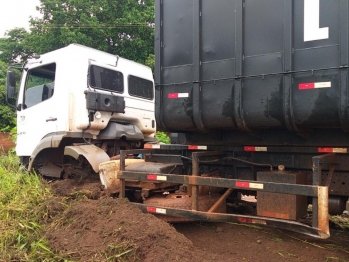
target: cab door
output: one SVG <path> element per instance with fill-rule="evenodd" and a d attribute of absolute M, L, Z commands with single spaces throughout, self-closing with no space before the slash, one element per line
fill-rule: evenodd
<path fill-rule="evenodd" d="M 48 135 L 60 131 L 64 131 L 65 123 L 65 114 L 64 103 L 68 104 L 69 102 L 62 103 L 64 99 L 60 96 L 55 82 L 56 74 L 56 63 L 49 63 L 37 66 L 23 71 L 22 89 L 19 95 L 18 101 L 17 124 L 17 140 L 16 151 L 18 156 L 31 156 L 35 148 L 39 145 L 41 140 Z"/>

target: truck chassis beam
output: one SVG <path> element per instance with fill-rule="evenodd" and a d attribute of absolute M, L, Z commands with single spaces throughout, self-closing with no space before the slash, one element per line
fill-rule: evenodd
<path fill-rule="evenodd" d="M 321 175 L 321 164 L 336 164 L 336 154 L 327 154 L 313 157 L 313 185 L 308 185 L 292 184 L 245 180 L 210 177 L 202 177 L 198 175 L 199 165 L 199 158 L 203 156 L 210 156 L 221 155 L 222 153 L 218 151 L 193 152 L 192 156 L 193 162 L 193 170 L 192 175 L 181 175 L 140 172 L 135 172 L 125 171 L 124 160 L 128 154 L 139 154 L 154 153 L 154 149 L 150 150 L 129 150 L 121 152 L 121 168 L 117 175 L 120 180 L 120 197 L 125 197 L 125 186 L 126 180 L 134 180 L 148 182 L 159 181 L 176 184 L 186 184 L 191 189 L 192 197 L 192 210 L 187 210 L 158 207 L 152 207 L 141 204 L 137 204 L 144 212 L 157 213 L 165 215 L 189 218 L 196 220 L 224 222 L 250 223 L 267 225 L 273 227 L 283 228 L 315 237 L 324 239 L 330 236 L 329 229 L 328 206 L 328 186 L 319 186 L 319 175 Z M 197 188 L 199 185 L 231 189 L 248 190 L 287 194 L 309 196 L 313 198 L 313 216 L 312 227 L 298 222 L 288 220 L 254 216 L 248 216 L 232 214 L 227 214 L 197 211 Z"/>

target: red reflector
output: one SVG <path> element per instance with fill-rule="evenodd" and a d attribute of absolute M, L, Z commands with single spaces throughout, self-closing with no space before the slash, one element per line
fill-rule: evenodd
<path fill-rule="evenodd" d="M 147 175 L 147 180 L 157 180 L 157 175 L 152 174 L 148 174 L 150 175 Z"/>
<path fill-rule="evenodd" d="M 244 151 L 253 152 L 255 151 L 255 147 L 249 146 L 244 146 Z"/>
<path fill-rule="evenodd" d="M 249 182 L 236 182 L 236 187 L 249 188 L 250 187 Z"/>
<path fill-rule="evenodd" d="M 178 98 L 178 93 L 169 93 L 168 96 L 169 100 L 170 99 Z"/>
<path fill-rule="evenodd" d="M 318 152 L 321 153 L 332 153 L 333 152 L 333 148 L 318 148 Z"/>
<path fill-rule="evenodd" d="M 244 151 L 249 152 L 267 152 L 268 150 L 268 148 L 267 147 L 263 147 L 257 146 L 259 147 L 253 146 L 244 146 Z"/>
<path fill-rule="evenodd" d="M 242 223 L 252 223 L 252 219 L 246 218 L 238 218 L 238 221 Z"/>
<path fill-rule="evenodd" d="M 152 145 L 150 144 L 145 144 L 144 147 L 144 149 L 152 149 Z"/>
<path fill-rule="evenodd" d="M 207 150 L 207 146 L 202 146 L 192 145 L 188 145 L 188 150 Z"/>
<path fill-rule="evenodd" d="M 304 84 L 299 84 L 299 90 L 311 89 L 315 88 L 315 83 L 302 83 Z"/>
<path fill-rule="evenodd" d="M 154 213 L 156 213 L 156 208 L 154 207 L 147 207 L 147 212 Z"/>
<path fill-rule="evenodd" d="M 331 88 L 332 85 L 331 82 L 315 82 L 313 83 L 305 83 L 299 84 L 299 90 L 313 89 L 322 88 Z"/>
<path fill-rule="evenodd" d="M 344 154 L 348 153 L 348 149 L 346 148 L 318 148 L 318 152 L 321 153 L 346 153 Z"/>

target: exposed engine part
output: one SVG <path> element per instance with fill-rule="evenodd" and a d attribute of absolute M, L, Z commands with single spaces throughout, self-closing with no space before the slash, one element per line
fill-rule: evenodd
<path fill-rule="evenodd" d="M 115 122 L 110 122 L 107 127 L 100 132 L 98 138 L 101 139 L 118 139 L 123 137 L 127 137 L 128 140 L 134 140 L 138 141 L 140 140 L 144 140 L 144 136 L 140 129 L 136 125 L 130 124 L 123 124 Z"/>
<path fill-rule="evenodd" d="M 131 149 L 131 146 L 129 142 L 121 139 L 116 141 L 110 146 L 108 143 L 107 150 L 108 154 L 112 156 L 110 159 L 112 160 L 116 160 L 120 159 L 119 153 L 120 155 L 120 150 L 127 150 Z"/>

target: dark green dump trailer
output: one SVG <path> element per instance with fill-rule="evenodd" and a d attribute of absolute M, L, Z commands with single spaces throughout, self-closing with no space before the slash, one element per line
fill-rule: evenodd
<path fill-rule="evenodd" d="M 142 188 L 143 204 L 138 204 L 143 210 L 184 220 L 201 220 L 230 221 L 261 224 L 288 229 L 321 238 L 329 237 L 328 214 L 342 214 L 349 195 L 349 100 L 348 86 L 349 34 L 349 5 L 348 0 L 181 0 L 156 0 L 155 72 L 156 120 L 158 129 L 172 134 L 172 145 L 149 144 L 140 152 L 146 161 L 144 166 L 122 168 L 119 176 L 128 193 L 127 180 L 134 180 L 163 185 L 154 190 Z M 231 206 L 241 199 L 240 194 L 256 196 L 255 213 L 246 215 L 230 213 Z M 126 154 L 135 153 L 123 151 L 121 163 Z M 312 206 L 311 214 L 306 210 Z"/>

